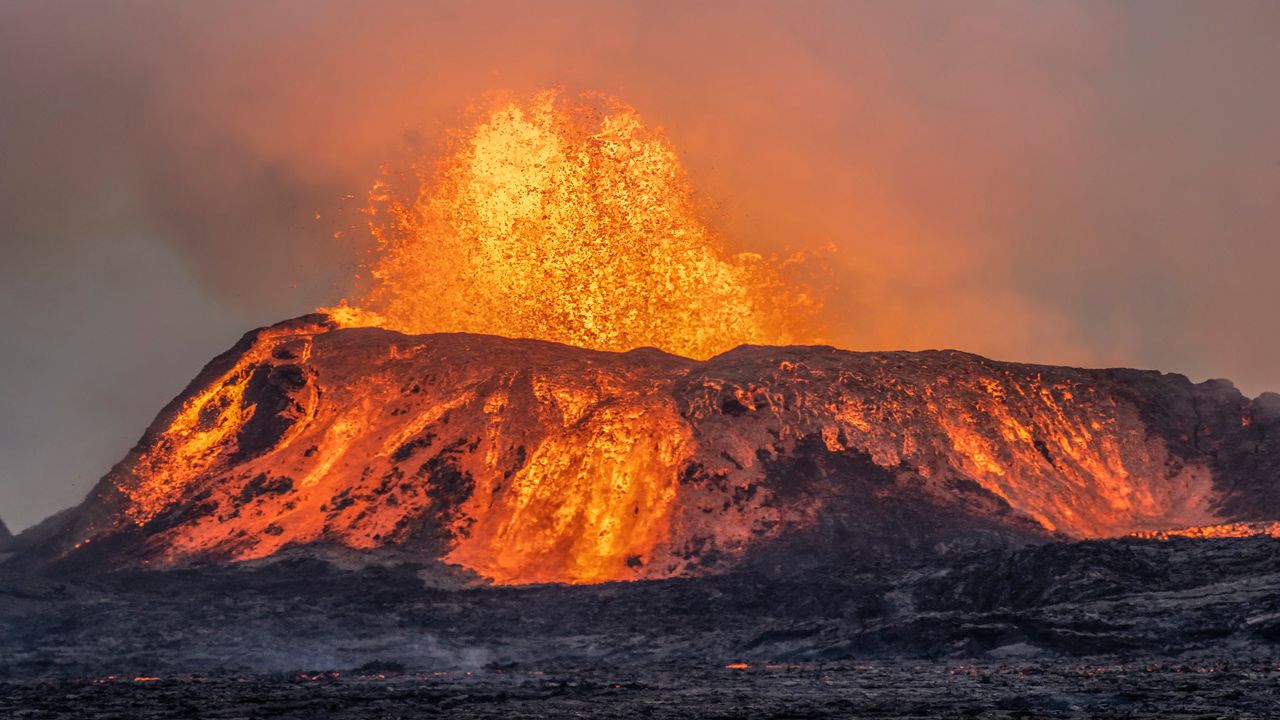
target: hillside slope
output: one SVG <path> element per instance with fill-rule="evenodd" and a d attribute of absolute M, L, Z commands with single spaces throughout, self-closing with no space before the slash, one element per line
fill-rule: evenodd
<path fill-rule="evenodd" d="M 742 347 L 700 363 L 649 349 L 610 354 L 539 341 L 459 334 L 408 336 L 375 328 L 341 328 L 325 315 L 311 315 L 252 332 L 209 365 L 156 419 L 136 447 L 61 524 L 42 550 L 69 562 L 79 556 L 116 567 L 262 558 L 289 547 L 321 543 L 361 549 L 392 548 L 453 563 L 500 583 L 581 582 L 704 574 L 752 561 L 802 564 L 975 543 L 1057 537 L 1084 538 L 1280 517 L 1280 395 L 1248 400 L 1224 380 L 1193 384 L 1181 376 L 1130 370 L 1089 370 L 1004 363 L 954 351 L 857 353 L 825 347 Z"/>

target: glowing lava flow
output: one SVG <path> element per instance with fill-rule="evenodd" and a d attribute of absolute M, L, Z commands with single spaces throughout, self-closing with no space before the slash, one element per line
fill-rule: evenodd
<path fill-rule="evenodd" d="M 272 354 L 279 351 L 279 346 L 294 338 L 299 338 L 301 360 L 305 363 L 310 353 L 309 331 L 314 332 L 317 327 L 305 325 L 262 329 L 248 336 L 251 341 L 228 368 L 220 372 L 198 391 L 163 411 L 157 422 L 163 429 L 153 434 L 151 443 L 134 460 L 129 470 L 132 481 L 118 486 L 131 500 L 124 512 L 137 524 L 146 523 L 156 516 L 176 494 L 205 478 L 207 472 L 228 454 L 228 448 L 237 448 L 239 435 L 256 414 L 256 403 L 246 397 L 247 389 L 255 376 L 260 377 Z M 301 401 L 308 407 L 301 412 L 313 412 L 316 400 L 313 390 Z M 276 440 L 287 444 L 286 437 Z"/>
<path fill-rule="evenodd" d="M 635 377 L 648 392 L 617 386 L 603 388 L 596 382 L 610 378 L 598 375 L 590 382 L 567 381 L 563 378 L 534 378 L 529 389 L 543 419 L 555 424 L 514 473 L 488 473 L 476 478 L 476 489 L 463 507 L 463 515 L 471 520 L 447 558 L 502 583 L 539 582 L 595 582 L 636 576 L 668 534 L 668 524 L 678 492 L 678 469 L 691 452 L 691 434 L 672 401 L 661 396 L 670 389 Z M 512 422 L 507 393 L 491 397 L 485 408 L 493 435 Z"/>
<path fill-rule="evenodd" d="M 788 286 L 770 263 L 754 254 L 726 255 L 701 219 L 678 156 L 662 132 L 646 127 L 634 109 L 614 99 L 590 95 L 574 100 L 550 90 L 525 101 L 502 102 L 474 127 L 455 138 L 450 152 L 434 164 L 377 183 L 370 194 L 370 227 L 378 243 L 378 255 L 370 270 L 374 287 L 356 303 L 326 310 L 347 325 L 375 325 L 408 333 L 457 331 L 545 339 L 587 348 L 620 351 L 649 345 L 687 357 L 704 358 L 742 344 L 786 344 L 816 340 L 803 329 L 818 308 L 807 292 Z"/>

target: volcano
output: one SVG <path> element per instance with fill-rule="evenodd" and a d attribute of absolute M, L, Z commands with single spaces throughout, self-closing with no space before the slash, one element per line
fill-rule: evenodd
<path fill-rule="evenodd" d="M 587 706 L 653 707 L 654 717 L 689 718 L 709 707 L 734 717 L 795 705 L 798 686 L 811 716 L 931 717 L 1008 706 L 1013 716 L 1071 717 L 1155 698 L 1156 715 L 1186 703 L 1197 715 L 1267 717 L 1274 706 L 1275 649 L 1280 633 L 1280 394 L 1247 399 L 1228 383 L 1130 369 L 1079 369 L 998 362 L 955 351 L 856 353 L 823 346 L 742 346 L 699 361 L 648 348 L 617 352 L 483 334 L 408 334 L 314 313 L 254 331 L 208 364 L 81 504 L 21 534 L 0 556 L 0 699 L 0 715 L 45 706 L 68 718 L 155 706 L 177 696 L 192 706 L 230 705 L 255 718 L 264 705 L 324 716 L 334 707 L 359 707 L 359 716 L 419 714 L 424 703 L 459 717 L 570 716 Z"/>
<path fill-rule="evenodd" d="M 1130 369 L 1085 369 L 1000 362 L 957 351 L 851 352 L 820 344 L 819 297 L 789 274 L 801 260 L 728 252 L 705 222 L 672 145 L 625 103 L 548 93 L 496 105 L 438 159 L 376 182 L 365 210 L 376 249 L 349 301 L 251 332 L 201 370 L 80 504 L 23 533 L 0 552 L 0 679 L 72 678 L 54 691 L 29 683 L 0 712 L 50 701 L 67 717 L 83 717 L 82 701 L 136 709 L 146 684 L 169 677 L 194 707 L 235 696 L 243 706 L 297 707 L 294 683 L 333 682 L 323 708 L 362 707 L 351 716 L 418 714 L 424 701 L 459 717 L 512 716 L 511 698 L 537 716 L 579 714 L 584 702 L 648 702 L 609 693 L 649 692 L 662 717 L 687 717 L 690 686 L 726 697 L 694 701 L 725 716 L 938 716 L 956 705 L 953 668 L 899 659 L 983 659 L 1000 665 L 964 691 L 972 709 L 989 706 L 991 677 L 1037 691 L 1002 693 L 1016 716 L 1075 708 L 1074 687 L 1104 673 L 1181 706 L 1199 691 L 1184 671 L 1237 675 L 1232 694 L 1196 715 L 1269 715 L 1280 608 L 1280 394 L 1246 398 L 1229 382 Z M 877 685 L 901 689 L 892 702 L 861 691 L 831 706 L 831 688 L 866 675 L 865 661 L 887 661 Z M 830 662 L 845 679 L 815 674 L 813 713 L 760 713 L 793 702 L 793 673 L 823 672 Z"/>
<path fill-rule="evenodd" d="M 335 546 L 369 552 L 390 549 L 455 566 L 496 584 L 583 583 L 709 575 L 751 563 L 854 562 L 944 549 L 1109 537 L 1231 525 L 1280 519 L 1280 394 L 1247 399 L 1225 380 L 1193 384 L 1182 376 L 1124 369 L 1091 370 L 998 362 L 955 351 L 857 353 L 819 346 L 743 346 L 700 362 L 645 348 L 620 353 L 589 350 L 549 342 L 467 334 L 407 335 L 379 328 L 343 327 L 328 315 L 314 314 L 254 331 L 212 362 L 159 415 L 133 450 L 103 478 L 85 502 L 41 530 L 41 552 L 52 562 L 90 560 L 114 568 L 161 568 L 250 560 L 310 547 Z"/>

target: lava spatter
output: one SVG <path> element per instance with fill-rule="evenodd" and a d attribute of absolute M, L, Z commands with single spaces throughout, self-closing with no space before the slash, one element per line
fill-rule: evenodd
<path fill-rule="evenodd" d="M 347 325 L 374 325 L 411 333 L 458 331 L 544 339 L 588 348 L 621 351 L 648 345 L 688 357 L 705 358 L 741 344 L 783 344 L 817 340 L 813 319 L 819 304 L 809 290 L 784 280 L 778 265 L 752 253 L 730 253 L 703 220 L 679 157 L 662 131 L 648 127 L 633 108 L 614 98 L 547 91 L 524 100 L 500 100 L 469 129 L 456 134 L 441 157 L 379 181 L 370 192 L 368 214 L 377 249 L 367 273 L 372 285 L 350 303 L 329 310 Z"/>

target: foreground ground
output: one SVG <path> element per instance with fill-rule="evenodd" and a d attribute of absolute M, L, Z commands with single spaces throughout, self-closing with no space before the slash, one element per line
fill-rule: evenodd
<path fill-rule="evenodd" d="M 585 668 L 555 671 L 514 668 L 409 674 L 381 671 L 253 676 L 107 678 L 0 684 L 0 717 L 11 718 L 319 718 L 362 720 L 445 716 L 453 718 L 539 718 L 543 717 L 754 718 L 1274 718 L 1280 706 L 1280 666 L 1261 661 L 1231 663 L 1220 659 L 1132 662 L 1093 658 L 1086 660 L 1001 664 L 909 661 L 750 666 L 746 668 Z"/>
<path fill-rule="evenodd" d="M 254 564 L 129 573 L 0 573 L 0 718 L 317 718 L 504 717 L 1280 718 L 1280 539 L 1251 538 L 1220 540 L 1118 540 L 951 553 L 891 563 L 872 558 L 825 565 L 766 563 L 725 575 L 664 581 L 580 586 L 491 587 L 447 567 L 315 553 Z"/>

